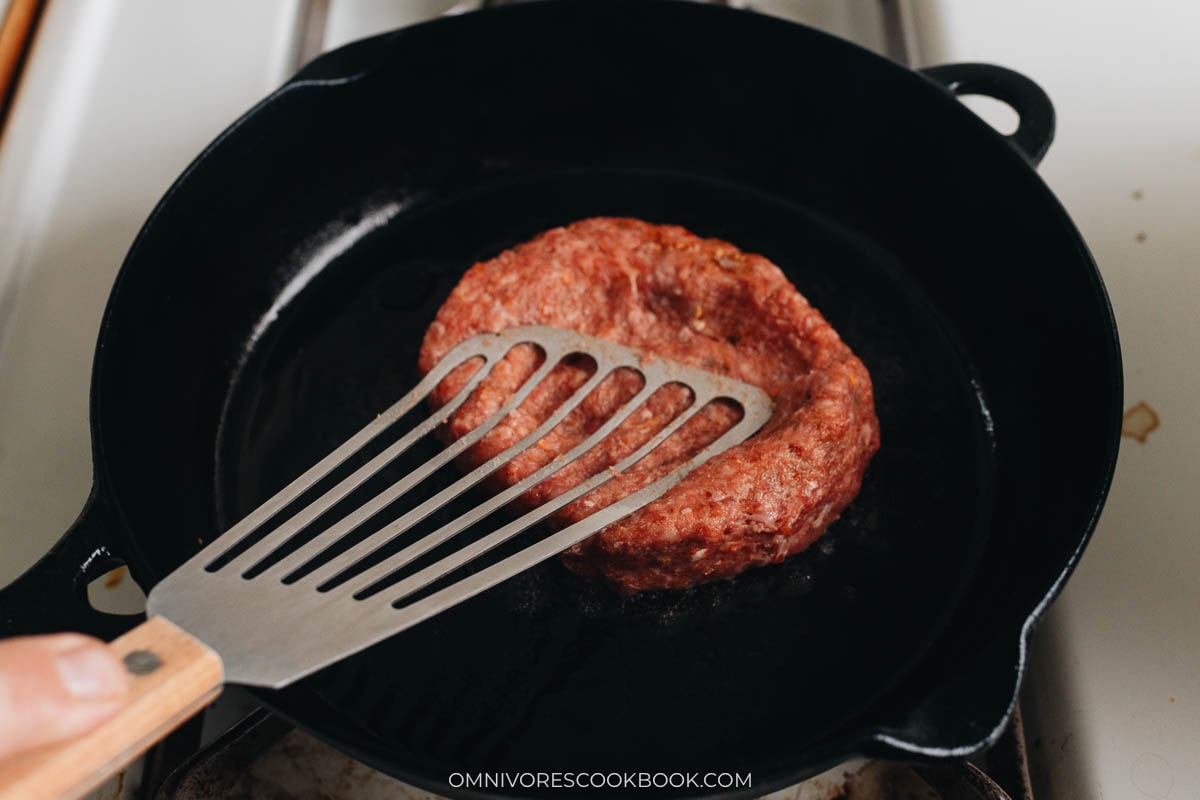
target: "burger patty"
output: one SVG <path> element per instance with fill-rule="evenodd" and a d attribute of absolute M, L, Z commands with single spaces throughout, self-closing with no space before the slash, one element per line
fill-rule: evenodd
<path fill-rule="evenodd" d="M 520 325 L 542 324 L 572 329 L 759 386 L 774 399 L 774 415 L 757 435 L 707 461 L 658 499 L 563 553 L 564 564 L 579 574 L 602 579 L 621 592 L 684 587 L 735 575 L 751 567 L 777 562 L 806 548 L 821 535 L 858 493 L 867 463 L 880 445 L 869 372 L 826 321 L 771 262 L 719 240 L 700 238 L 680 227 L 619 218 L 593 218 L 551 230 L 470 269 L 449 296 L 426 333 L 418 364 L 425 373 L 456 344 L 474 335 Z M 737 408 L 716 403 L 708 405 L 648 458 L 555 514 L 558 527 L 575 521 L 645 485 L 717 437 L 737 419 Z M 592 452 L 522 496 L 529 507 L 560 494 L 646 441 L 690 402 L 687 391 L 665 386 Z M 605 380 L 551 434 L 489 478 L 496 486 L 511 485 L 584 439 L 641 388 L 640 375 L 618 371 Z M 463 456 L 469 466 L 481 463 L 529 433 L 590 376 L 586 361 L 560 364 L 512 414 Z M 539 353 L 530 345 L 512 350 L 443 428 L 449 438 L 459 438 L 496 410 L 537 369 Z M 450 374 L 435 391 L 431 401 L 438 406 L 456 395 L 475 368 L 469 363 Z"/>

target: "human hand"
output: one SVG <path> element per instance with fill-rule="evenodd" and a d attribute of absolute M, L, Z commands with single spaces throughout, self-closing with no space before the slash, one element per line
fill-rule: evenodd
<path fill-rule="evenodd" d="M 123 665 L 99 640 L 78 634 L 56 634 L 47 636 L 23 637 L 0 641 L 0 758 L 28 749 L 83 733 L 115 714 L 124 704 L 128 690 L 128 677 Z"/>

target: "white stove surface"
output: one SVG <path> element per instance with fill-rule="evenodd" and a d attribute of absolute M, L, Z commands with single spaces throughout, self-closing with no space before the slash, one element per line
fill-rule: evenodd
<path fill-rule="evenodd" d="M 284 80 L 294 70 L 300 4 L 297 0 L 219 1 L 179 4 L 152 2 L 53 0 L 48 3 L 0 147 L 0 543 L 0 582 L 6 583 L 26 568 L 66 530 L 80 510 L 91 485 L 90 443 L 87 421 L 90 366 L 103 307 L 118 266 L 153 205 L 192 158 L 234 118 Z"/>
<path fill-rule="evenodd" d="M 1195 367 L 1200 349 L 1200 228 L 1197 224 L 1200 195 L 1200 6 L 1188 2 L 1097 3 L 1086 0 L 1011 0 L 1005 4 L 917 0 L 916 14 L 925 61 L 982 60 L 1014 67 L 1040 82 L 1058 111 L 1057 137 L 1039 171 L 1077 223 L 1100 267 L 1115 309 L 1124 360 L 1126 409 L 1143 401 L 1156 411 L 1162 425 L 1144 440 L 1124 439 L 1111 494 L 1096 533 L 1080 565 L 1035 638 L 1024 706 L 1032 740 L 1035 796 L 1050 798 L 1200 798 L 1200 515 L 1196 487 L 1200 485 L 1200 376 Z"/>
<path fill-rule="evenodd" d="M 1199 350 L 1200 228 L 1194 221 L 1200 195 L 1200 8 L 1188 3 L 1100 4 L 1077 0 L 1015 0 L 1003 4 L 913 0 L 923 63 L 978 59 L 1013 67 L 1043 84 L 1059 110 L 1058 136 L 1040 171 L 1072 214 L 1097 258 L 1116 309 L 1125 360 L 1127 407 L 1143 400 L 1157 411 L 1162 425 L 1141 444 L 1127 438 L 1106 512 L 1082 564 L 1036 638 L 1026 698 L 1037 798 L 1200 798 L 1200 540 L 1197 515 L 1200 378 L 1191 367 Z M 202 4 L 167 4 L 149 0 L 50 0 L 0 148 L 0 585 L 24 571 L 68 527 L 84 502 L 91 480 L 87 411 L 90 365 L 101 312 L 116 269 L 147 214 L 171 181 L 216 133 L 295 70 L 301 56 L 307 4 L 301 0 L 211 0 Z M 376 0 L 328 0 L 320 47 L 329 47 L 457 5 L 450 0 L 384 4 Z M 862 10 L 869 2 L 751 1 L 749 5 L 800 16 L 880 48 L 878 19 Z"/>

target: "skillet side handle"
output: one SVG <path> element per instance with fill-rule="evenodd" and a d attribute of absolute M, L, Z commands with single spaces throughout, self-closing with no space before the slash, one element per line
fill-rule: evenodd
<path fill-rule="evenodd" d="M 1055 113 L 1053 105 L 1045 91 L 1033 81 L 1020 73 L 996 65 L 977 63 L 959 63 L 924 68 L 919 72 L 956 96 L 969 95 L 983 95 L 1002 101 L 1014 109 L 1020 117 L 1017 131 L 1005 137 L 1035 166 L 1041 161 L 1053 140 L 1055 131 Z"/>
<path fill-rule="evenodd" d="M 99 786 L 102 782 L 214 700 L 221 691 L 224 672 L 221 660 L 214 651 L 164 618 L 154 617 L 117 639 L 108 647 L 123 659 L 130 674 L 130 689 L 127 703 L 117 715 L 82 737 L 46 746 L 0 762 L 0 800 L 50 800 L 54 798 L 78 798 Z"/>
<path fill-rule="evenodd" d="M 118 553 L 115 516 L 101 490 L 95 487 L 78 519 L 49 552 L 8 586 L 0 589 L 0 637 L 69 631 L 79 632 L 110 640 L 127 631 L 143 619 L 141 615 L 119 615 L 100 612 L 92 607 L 87 597 L 88 584 L 116 567 L 128 563 Z"/>

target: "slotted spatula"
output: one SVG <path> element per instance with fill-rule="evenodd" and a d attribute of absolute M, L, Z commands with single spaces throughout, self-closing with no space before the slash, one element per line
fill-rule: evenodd
<path fill-rule="evenodd" d="M 74 797 L 88 791 L 214 699 L 225 682 L 280 688 L 416 624 L 560 552 L 655 499 L 712 456 L 749 437 L 767 421 L 773 408 L 768 395 L 756 387 L 579 333 L 545 326 L 528 326 L 473 337 L 454 348 L 406 396 L 154 587 L 147 600 L 147 621 L 110 644 L 133 675 L 130 703 L 113 719 L 83 738 L 32 752 L 0 765 L 0 799 Z M 419 593 L 636 464 L 709 403 L 722 398 L 741 406 L 742 419 L 685 463 L 636 492 L 489 565 L 426 594 Z M 635 452 L 576 486 L 380 590 L 390 576 L 458 535 L 573 462 L 608 436 L 656 391 L 671 383 L 689 388 L 693 402 Z M 366 523 L 492 430 L 563 360 L 580 354 L 593 359 L 595 373 L 539 426 L 510 447 L 332 558 L 322 558 L 330 546 Z M 632 369 L 644 377 L 642 389 L 581 443 L 516 484 L 378 561 L 380 554 L 416 525 L 546 436 L 611 372 Z M 535 373 L 493 414 L 461 438 L 297 548 L 297 535 L 454 414 L 511 348 L 528 342 L 545 354 Z M 472 359 L 483 362 L 453 399 L 298 511 L 292 511 L 322 481 L 419 405 L 453 369 Z"/>

